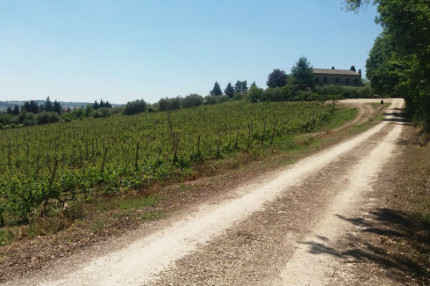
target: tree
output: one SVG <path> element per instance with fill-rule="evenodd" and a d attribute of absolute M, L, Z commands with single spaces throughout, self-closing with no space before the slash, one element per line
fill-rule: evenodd
<path fill-rule="evenodd" d="M 382 34 L 377 37 L 369 54 L 369 57 L 366 62 L 366 76 L 371 82 L 371 86 L 376 94 L 394 96 L 397 94 L 396 86 L 400 80 L 400 78 L 396 71 L 394 64 L 394 43 L 390 35 Z"/>
<path fill-rule="evenodd" d="M 257 87 L 256 85 L 252 85 L 250 88 L 248 93 L 249 97 L 248 97 L 250 101 L 254 103 L 259 102 L 264 100 L 264 93 L 263 89 Z"/>
<path fill-rule="evenodd" d="M 202 105 L 204 100 L 203 97 L 197 94 L 191 94 L 187 96 L 182 100 L 182 105 L 184 108 L 188 108 L 195 107 Z"/>
<path fill-rule="evenodd" d="M 48 112 L 53 111 L 53 105 L 51 101 L 49 95 L 45 101 L 43 110 Z"/>
<path fill-rule="evenodd" d="M 287 75 L 285 72 L 285 71 L 278 69 L 274 69 L 272 73 L 269 74 L 268 79 L 266 83 L 269 88 L 280 87 L 285 86 L 287 83 Z"/>
<path fill-rule="evenodd" d="M 97 100 L 92 104 L 93 109 L 96 110 L 99 108 L 100 108 L 100 106 Z"/>
<path fill-rule="evenodd" d="M 128 115 L 132 115 L 140 113 L 145 111 L 147 107 L 147 103 L 142 99 L 140 100 L 136 100 L 131 102 L 127 102 L 123 111 L 123 114 Z"/>
<path fill-rule="evenodd" d="M 8 115 L 9 114 L 12 115 L 13 111 L 11 107 L 12 106 L 8 106 L 6 111 Z"/>
<path fill-rule="evenodd" d="M 248 90 L 247 81 L 245 80 L 246 81 L 242 81 L 242 87 L 241 88 L 242 92 L 247 92 Z"/>
<path fill-rule="evenodd" d="M 33 113 L 35 114 L 39 113 L 39 107 L 37 103 L 35 101 L 31 100 L 29 104 L 29 109 L 28 111 Z"/>
<path fill-rule="evenodd" d="M 85 113 L 85 117 L 88 117 L 92 115 L 94 109 L 93 108 L 91 104 L 87 104 L 85 108 L 84 115 Z"/>
<path fill-rule="evenodd" d="M 234 88 L 236 93 L 244 93 L 248 91 L 247 83 L 246 79 L 245 81 L 239 81 L 239 79 L 236 83 Z"/>
<path fill-rule="evenodd" d="M 350 71 L 352 71 L 356 72 L 356 69 L 354 65 L 352 67 L 351 65 Z"/>
<path fill-rule="evenodd" d="M 418 121 L 424 123 L 425 127 L 430 128 L 430 64 L 430 31 L 428 27 L 430 22 L 430 1 L 378 0 L 374 0 L 373 4 L 377 5 L 379 15 L 376 19 L 376 23 L 381 24 L 383 32 L 375 42 L 366 65 L 366 71 L 372 74 L 370 78 L 372 86 L 378 86 L 387 94 L 394 92 L 405 97 L 407 112 Z M 347 9 L 356 12 L 365 4 L 369 4 L 371 0 L 345 0 Z M 382 70 L 389 71 L 389 76 L 383 75 Z"/>
<path fill-rule="evenodd" d="M 169 99 L 169 109 L 171 110 L 175 110 L 180 109 L 181 105 L 182 98 L 179 96 L 177 96 L 177 97 Z"/>
<path fill-rule="evenodd" d="M 159 109 L 159 110 L 164 111 L 169 110 L 170 108 L 169 104 L 170 106 L 169 98 L 161 98 L 158 103 Z"/>
<path fill-rule="evenodd" d="M 293 66 L 291 71 L 293 72 L 291 73 L 292 79 L 292 84 L 297 86 L 299 90 L 307 90 L 311 88 L 313 88 L 314 76 L 310 62 L 308 61 L 306 57 L 301 57 L 298 61 L 295 66 Z"/>
<path fill-rule="evenodd" d="M 234 95 L 235 91 L 230 82 L 229 82 L 226 87 L 224 91 L 224 94 L 228 96 L 230 98 L 232 98 Z"/>
<path fill-rule="evenodd" d="M 62 110 L 62 107 L 60 103 L 55 100 L 53 106 L 53 111 L 59 114 L 61 114 Z"/>
<path fill-rule="evenodd" d="M 213 89 L 210 91 L 210 95 L 217 96 L 219 96 L 223 94 L 220 86 L 218 82 L 215 82 Z"/>
<path fill-rule="evenodd" d="M 12 115 L 16 116 L 17 115 L 20 113 L 19 108 L 19 106 L 17 105 L 15 105 L 12 111 Z"/>

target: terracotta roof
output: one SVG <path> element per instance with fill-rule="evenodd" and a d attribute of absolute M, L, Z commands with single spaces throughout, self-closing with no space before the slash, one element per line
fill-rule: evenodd
<path fill-rule="evenodd" d="M 350 75 L 359 76 L 361 75 L 356 72 L 349 70 L 330 69 L 312 69 L 314 73 L 319 74 L 331 74 L 346 75 Z"/>

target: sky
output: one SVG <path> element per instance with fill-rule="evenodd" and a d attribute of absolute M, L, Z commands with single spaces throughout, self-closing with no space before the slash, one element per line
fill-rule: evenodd
<path fill-rule="evenodd" d="M 228 82 L 234 83 L 239 80 L 255 81 L 258 87 L 266 88 L 267 75 L 277 68 L 290 73 L 292 66 L 304 55 L 315 68 L 327 68 L 348 69 L 353 65 L 364 72 L 366 59 L 376 37 L 381 31 L 381 27 L 375 24 L 376 8 L 371 5 L 357 13 L 344 11 L 343 0 L 126 0 L 0 0 L 0 100 L 21 100 L 44 99 L 49 96 L 51 100 L 81 102 L 93 102 L 100 99 L 119 104 L 138 99 L 153 103 L 164 97 L 186 96 L 192 93 L 207 95 L 216 81 L 224 88 Z"/>

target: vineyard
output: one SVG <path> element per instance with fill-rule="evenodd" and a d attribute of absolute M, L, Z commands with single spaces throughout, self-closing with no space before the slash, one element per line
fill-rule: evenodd
<path fill-rule="evenodd" d="M 208 160 L 217 160 L 230 153 L 268 146 L 290 134 L 309 131 L 322 124 L 333 110 L 332 106 L 311 102 L 289 103 L 260 103 L 231 102 L 223 104 L 187 109 L 170 112 L 147 112 L 132 116 L 115 115 L 111 117 L 100 119 L 92 119 L 25 128 L 0 130 L 0 226 L 16 221 L 25 221 L 36 209 L 43 215 L 53 202 L 68 203 L 79 200 L 88 200 L 101 196 L 132 190 L 137 190 L 152 182 L 192 173 L 193 166 L 203 163 Z"/>

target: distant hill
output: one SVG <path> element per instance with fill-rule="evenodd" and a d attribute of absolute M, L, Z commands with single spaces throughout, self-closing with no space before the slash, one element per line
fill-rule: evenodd
<path fill-rule="evenodd" d="M 20 106 L 24 104 L 26 102 L 24 101 L 0 101 L 0 112 L 5 111 L 6 111 L 9 106 L 12 108 L 16 105 Z M 83 106 L 84 108 L 87 104 L 91 104 L 93 103 L 85 102 L 69 102 L 59 101 L 59 102 L 63 108 L 67 108 L 68 107 L 71 109 L 78 108 Z M 34 101 L 39 105 L 44 103 L 46 101 L 44 100 L 32 100 Z M 112 106 L 117 106 L 117 104 L 112 104 Z"/>

